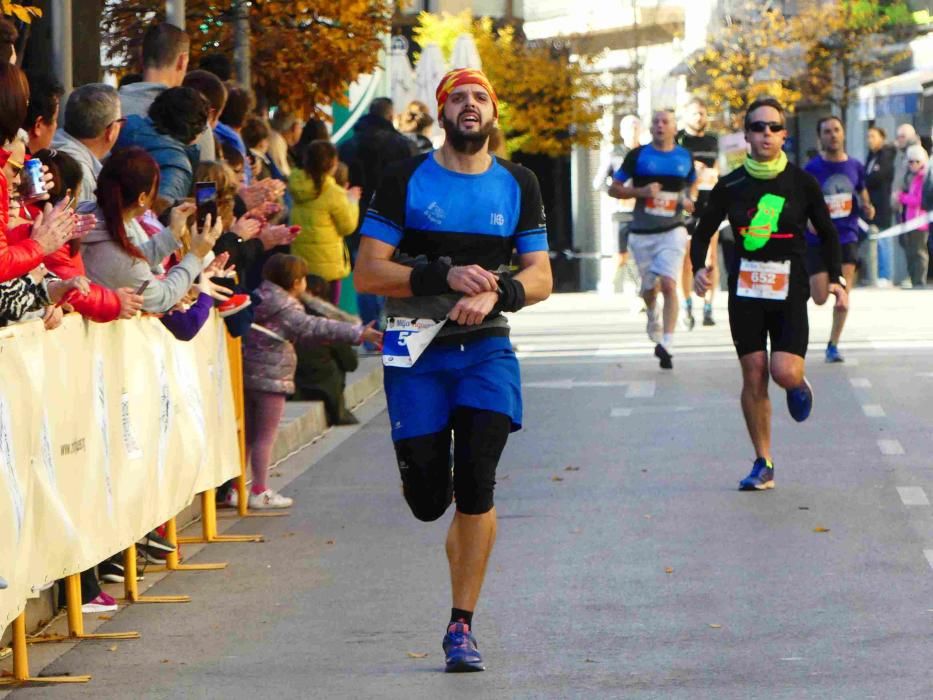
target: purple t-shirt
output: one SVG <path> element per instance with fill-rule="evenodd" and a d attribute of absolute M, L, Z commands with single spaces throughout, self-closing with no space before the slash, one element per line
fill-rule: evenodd
<path fill-rule="evenodd" d="M 866 178 L 864 166 L 859 160 L 850 157 L 840 162 L 830 162 L 818 156 L 805 165 L 805 170 L 814 176 L 820 185 L 832 219 L 839 235 L 840 244 L 858 242 L 859 228 L 858 224 L 860 211 L 859 194 L 866 186 Z M 814 246 L 820 245 L 819 239 L 815 234 L 808 230 L 806 234 L 808 244 Z"/>

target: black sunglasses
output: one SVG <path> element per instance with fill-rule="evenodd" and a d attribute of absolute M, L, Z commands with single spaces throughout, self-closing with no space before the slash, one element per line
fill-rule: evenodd
<path fill-rule="evenodd" d="M 773 122 L 756 121 L 749 123 L 748 128 L 751 132 L 758 133 L 764 133 L 766 129 L 770 129 L 771 133 L 778 133 L 785 130 L 785 126 L 783 123 Z"/>

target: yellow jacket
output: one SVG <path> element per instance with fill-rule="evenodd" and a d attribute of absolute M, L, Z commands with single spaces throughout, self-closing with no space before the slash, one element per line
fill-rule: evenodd
<path fill-rule="evenodd" d="M 349 275 L 351 269 L 349 252 L 344 241 L 356 228 L 359 217 L 359 205 L 350 201 L 345 190 L 337 184 L 332 176 L 326 175 L 319 197 L 313 181 L 304 170 L 295 167 L 289 176 L 289 187 L 294 203 L 291 214 L 293 224 L 301 226 L 301 231 L 291 246 L 292 253 L 304 259 L 309 267 L 309 273 L 321 277 L 327 281 L 339 280 Z"/>

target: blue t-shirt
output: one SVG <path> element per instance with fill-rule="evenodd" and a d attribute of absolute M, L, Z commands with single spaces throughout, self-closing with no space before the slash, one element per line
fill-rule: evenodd
<path fill-rule="evenodd" d="M 443 256 L 449 257 L 454 265 L 478 264 L 491 271 L 510 263 L 513 250 L 520 254 L 549 250 L 544 213 L 538 181 L 532 171 L 511 162 L 495 159 L 488 170 L 480 174 L 464 174 L 445 169 L 437 163 L 433 152 L 390 166 L 374 196 L 361 228 L 361 234 L 394 246 L 400 252 L 413 257 L 426 256 L 429 262 Z"/>
<path fill-rule="evenodd" d="M 840 162 L 828 161 L 818 155 L 805 165 L 805 170 L 814 176 L 820 184 L 831 217 L 839 235 L 840 244 L 857 243 L 859 235 L 859 228 L 858 224 L 860 212 L 859 195 L 866 187 L 866 177 L 864 165 L 856 159 L 850 157 Z M 812 246 L 820 245 L 819 238 L 808 229 L 807 234 L 807 243 Z"/>
<path fill-rule="evenodd" d="M 691 153 L 686 148 L 675 145 L 671 151 L 660 151 L 649 144 L 634 149 L 628 153 L 620 168 L 614 175 L 614 179 L 622 183 L 632 180 L 635 188 L 656 182 L 662 186 L 660 192 L 653 198 L 637 198 L 629 231 L 638 234 L 661 233 L 683 225 L 685 220 L 682 199 L 683 191 L 697 179 Z"/>

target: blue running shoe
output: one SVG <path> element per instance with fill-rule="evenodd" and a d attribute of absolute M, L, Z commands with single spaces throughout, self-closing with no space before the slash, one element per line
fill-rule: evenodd
<path fill-rule="evenodd" d="M 774 478 L 774 467 L 772 463 L 763 458 L 757 458 L 754 463 L 750 474 L 739 483 L 739 491 L 753 491 L 773 489 L 775 485 Z"/>
<path fill-rule="evenodd" d="M 788 410 L 792 418 L 798 422 L 802 422 L 806 420 L 811 412 L 813 404 L 813 392 L 812 387 L 805 376 L 803 382 L 800 386 L 786 390 L 786 398 Z"/>
<path fill-rule="evenodd" d="M 845 358 L 840 354 L 837 346 L 831 343 L 828 343 L 825 353 L 825 359 L 826 363 L 843 363 Z"/>
<path fill-rule="evenodd" d="M 484 671 L 485 668 L 474 637 L 470 630 L 470 626 L 465 623 L 457 622 L 450 624 L 442 644 L 445 655 L 446 671 L 450 673 Z"/>

